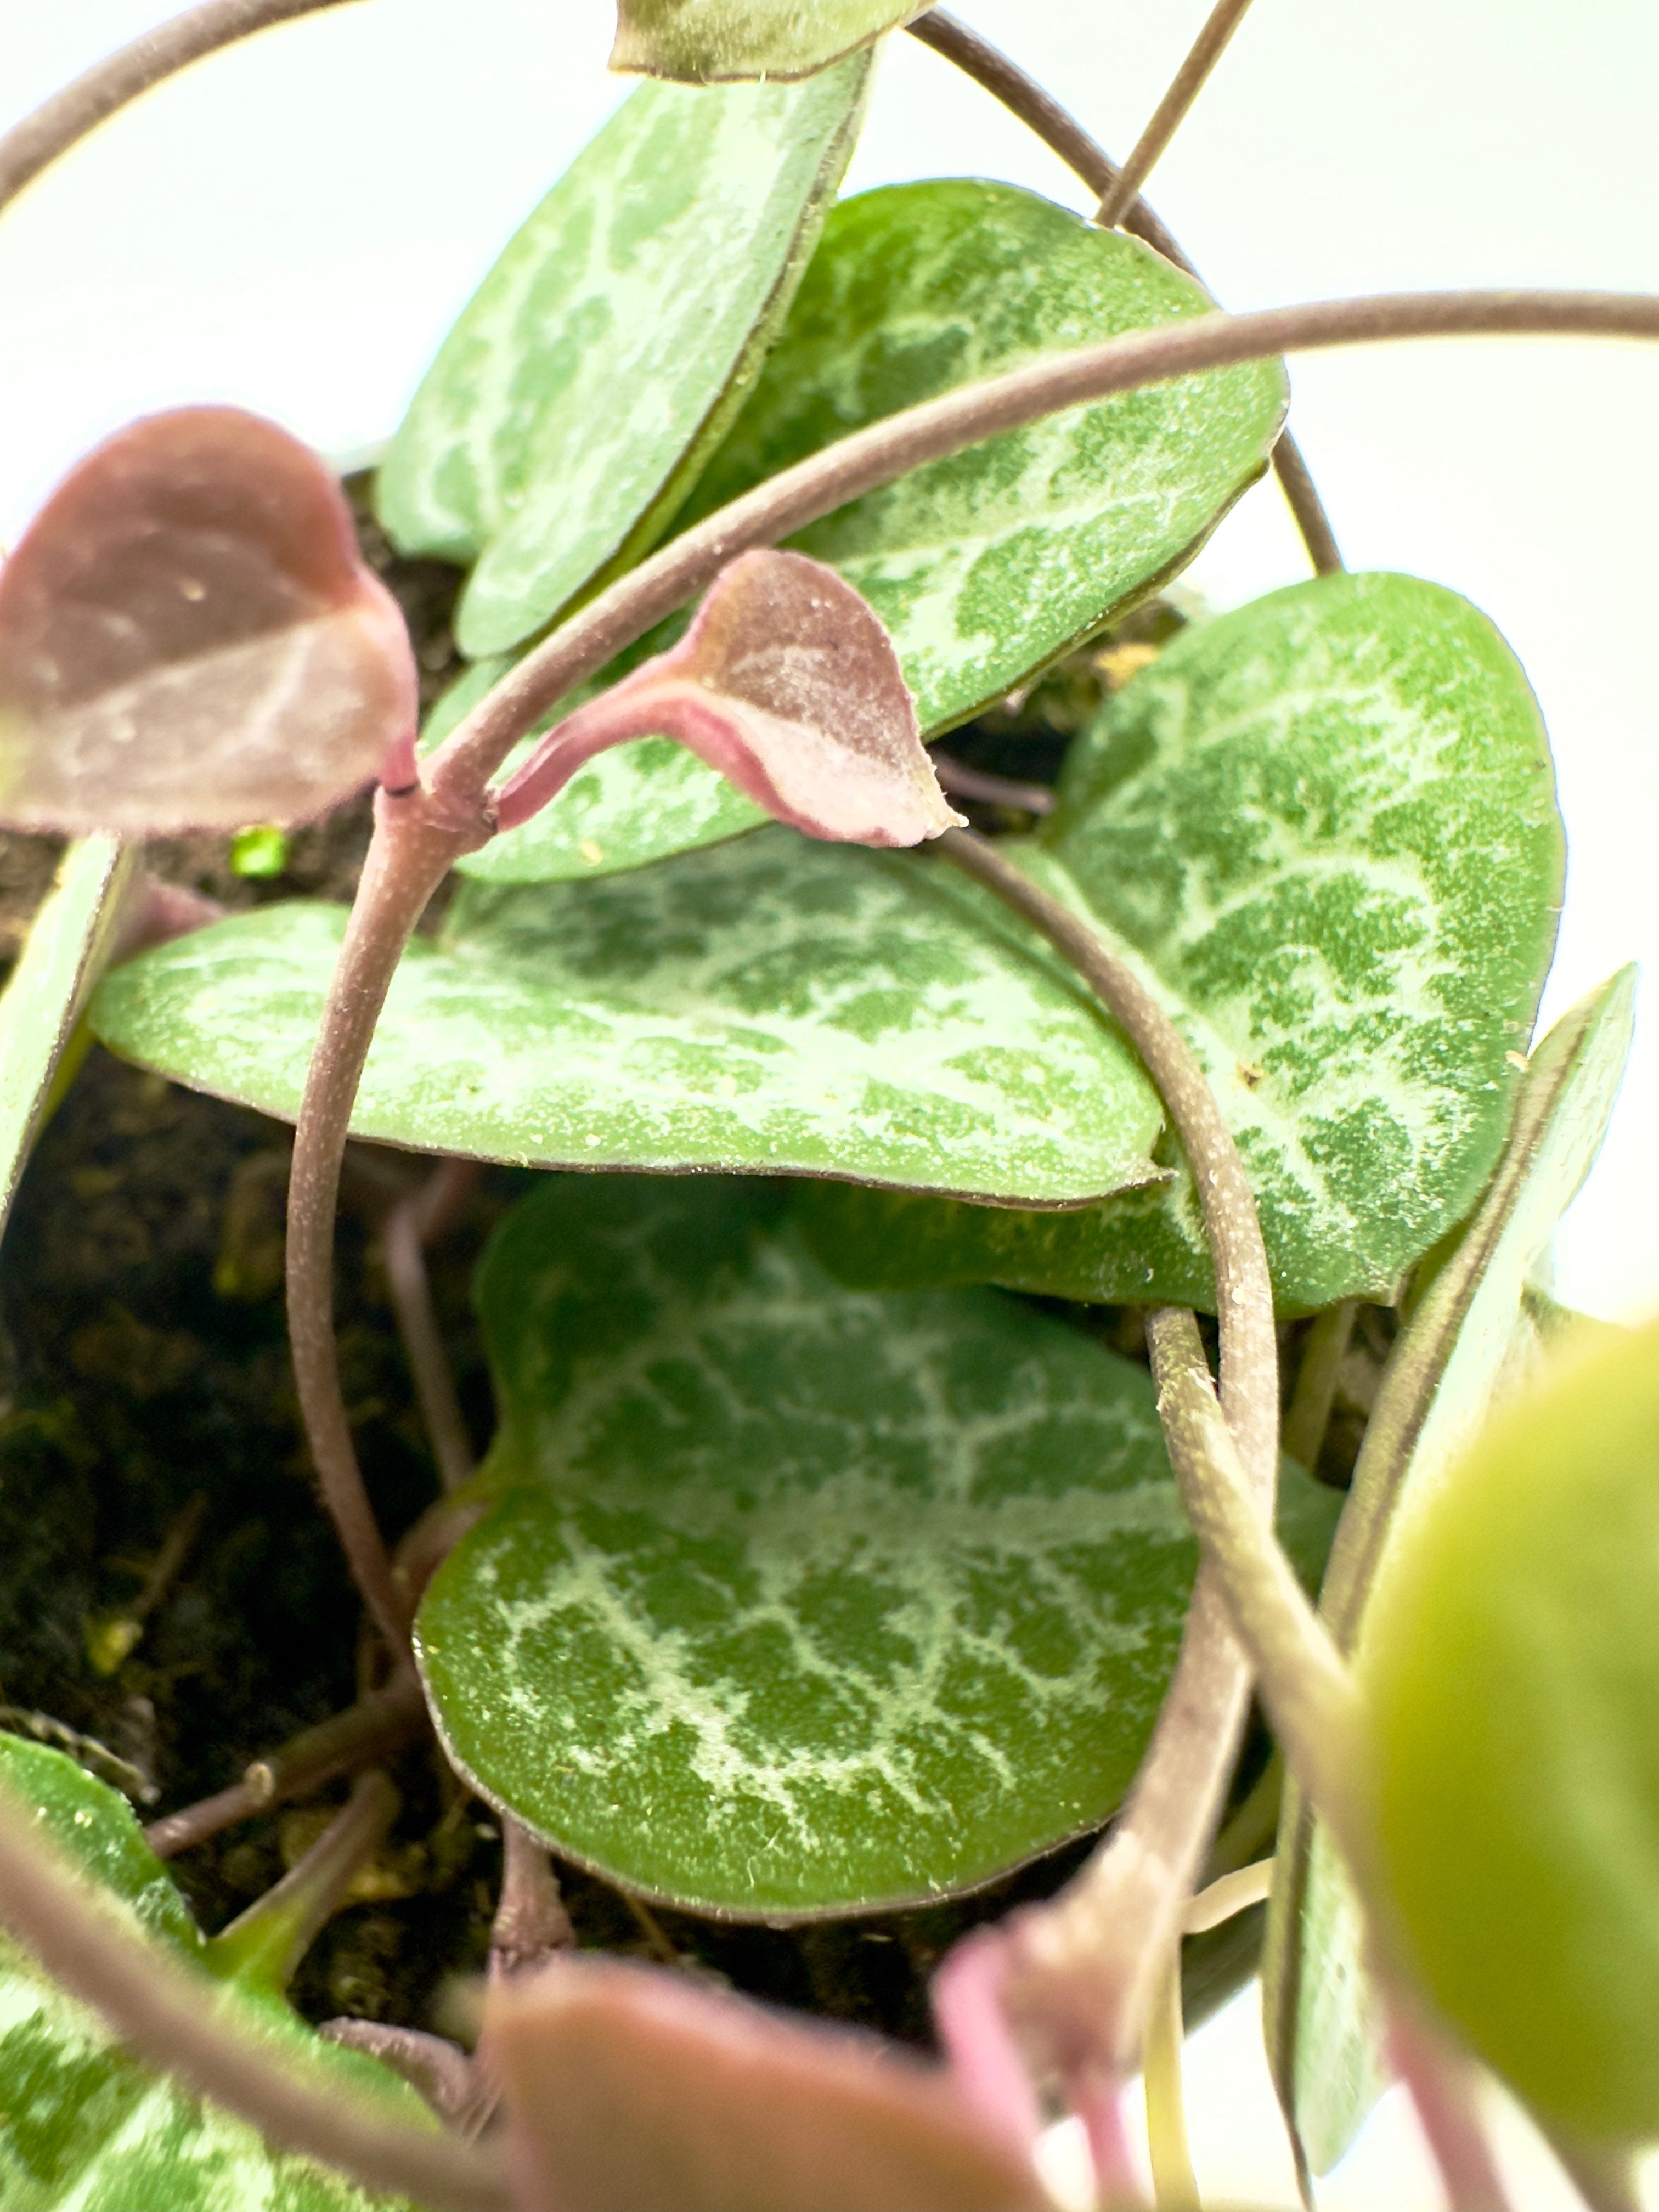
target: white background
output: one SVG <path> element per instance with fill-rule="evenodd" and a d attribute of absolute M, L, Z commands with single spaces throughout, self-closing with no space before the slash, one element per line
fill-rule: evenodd
<path fill-rule="evenodd" d="M 95 437 L 142 410 L 189 400 L 231 399 L 269 413 L 339 459 L 363 453 L 388 434 L 433 348 L 504 240 L 627 88 L 604 73 L 610 13 L 601 0 L 361 0 L 203 64 L 107 125 L 0 222 L 0 543 L 15 537 L 50 483 Z M 1258 0 L 1151 187 L 1150 195 L 1225 306 L 1239 308 L 1376 289 L 1491 283 L 1659 289 L 1659 162 L 1654 156 L 1659 6 L 1629 0 Z M 1659 954 L 1654 697 L 1659 561 L 1649 525 L 1659 502 L 1659 348 L 1483 342 L 1305 359 L 1295 364 L 1292 419 L 1351 566 L 1403 568 L 1462 589 L 1498 622 L 1528 666 L 1553 732 L 1571 847 L 1569 892 L 1547 1019 L 1624 961 Z M 1117 155 L 1127 152 L 1204 15 L 1205 0 L 1109 8 L 1097 0 L 962 0 L 962 12 L 1052 88 Z M 938 57 L 895 39 L 847 189 L 921 174 L 989 173 L 1085 204 L 1059 163 Z M 1609 1146 L 1559 1239 L 1557 1289 L 1567 1302 L 1614 1316 L 1659 1306 L 1659 1180 L 1650 1135 L 1659 1105 L 1659 1024 L 1646 1012 Z M 1222 2196 L 1293 2202 L 1244 2008 L 1236 2006 L 1194 2051 L 1194 2123 L 1202 2178 Z M 149 0 L 0 0 L 0 129 L 106 52 L 173 12 Z M 1306 573 L 1272 483 L 1251 493 L 1189 575 L 1224 605 Z M 1432 2204 L 1404 2129 L 1387 2108 L 1325 2200 L 1338 2206 Z"/>

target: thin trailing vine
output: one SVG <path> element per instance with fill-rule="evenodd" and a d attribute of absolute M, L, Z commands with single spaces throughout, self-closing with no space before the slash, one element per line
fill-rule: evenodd
<path fill-rule="evenodd" d="M 1097 219 L 1104 228 L 1117 228 L 1187 115 L 1250 4 L 1250 0 L 1218 0 L 1114 184 L 1103 196 Z"/>
<path fill-rule="evenodd" d="M 349 0 L 204 0 L 204 3 L 166 21 L 98 63 L 0 138 L 0 212 L 33 180 L 88 133 L 127 105 L 190 64 L 269 27 L 342 4 Z"/>
<path fill-rule="evenodd" d="M 933 9 L 908 26 L 910 34 L 938 52 L 1002 103 L 1057 155 L 1103 203 L 1116 196 L 1121 171 L 1073 116 L 1012 60 L 945 9 Z M 1275 443 L 1271 462 L 1316 574 L 1340 572 L 1344 565 L 1330 521 L 1297 442 L 1287 428 Z M 1201 283 L 1200 271 L 1138 191 L 1120 211 L 1115 222 Z"/>

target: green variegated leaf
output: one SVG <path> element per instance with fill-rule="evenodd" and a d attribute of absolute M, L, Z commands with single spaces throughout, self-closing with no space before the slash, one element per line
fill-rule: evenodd
<path fill-rule="evenodd" d="M 1627 968 L 1567 1013 L 1538 1047 L 1521 1085 L 1506 1152 L 1472 1223 L 1434 1279 L 1393 1353 L 1372 1413 L 1322 1600 L 1322 1612 L 1343 1649 L 1352 1650 L 1362 1635 L 1364 1613 L 1397 1528 L 1422 1510 L 1488 1412 L 1538 1361 L 1540 1348 L 1529 1277 L 1597 1154 L 1607 1127 L 1632 1038 L 1635 971 Z M 1314 2174 L 1325 2173 L 1343 2154 L 1388 2080 L 1366 1989 L 1358 1909 L 1328 1838 L 1292 1788 L 1281 1821 L 1264 1978 L 1264 2014 L 1269 2053 L 1287 2118 Z"/>
<path fill-rule="evenodd" d="M 1525 677 L 1493 628 L 1469 604 L 1441 587 L 1399 575 L 1340 575 L 1291 588 L 1183 635 L 1113 700 L 1073 751 L 1055 813 L 1026 860 L 1048 885 L 1115 934 L 1197 1050 L 1238 1142 L 1258 1202 L 1279 1304 L 1294 1312 L 1355 1295 L 1391 1299 L 1401 1273 L 1462 1214 L 1493 1164 L 1554 938 L 1564 857 L 1547 740 Z M 1062 1218 L 824 1191 L 805 1200 L 817 1249 L 846 1280 L 869 1285 L 987 1280 L 1083 1299 L 1213 1304 L 1214 1285 L 1191 1180 L 1183 1168 L 1171 1182 Z"/>
<path fill-rule="evenodd" d="M 692 83 L 762 78 L 788 80 L 805 76 L 923 12 L 932 0 L 619 0 L 617 29 L 611 59 L 611 68 Z"/>
<path fill-rule="evenodd" d="M 1266 362 L 1195 376 L 1056 415 L 913 472 L 805 530 L 787 543 L 836 567 L 870 603 L 893 636 L 925 732 L 938 732 L 1000 696 L 1182 567 L 1243 489 L 1261 471 L 1283 416 L 1286 386 L 1279 364 Z M 953 180 L 884 187 L 835 207 L 783 330 L 746 404 L 684 511 L 688 523 L 853 430 L 939 394 L 1054 353 L 1212 310 L 1197 283 L 1139 244 L 1007 185 Z"/>
<path fill-rule="evenodd" d="M 837 1289 L 779 1220 L 785 1194 L 761 1183 L 562 1177 L 514 1209 L 485 1255 L 477 1290 L 502 1419 L 480 1487 L 496 1502 L 434 1578 L 418 1617 L 419 1661 L 450 1755 L 478 1789 L 573 1856 L 632 1887 L 699 1908 L 774 1918 L 929 1897 L 971 1885 L 1108 1815 L 1130 1781 L 1172 1668 L 1195 1562 L 1161 1443 L 1150 1376 L 1079 1333 L 991 1291 L 880 1297 Z M 1334 1508 L 1291 1470 L 1285 1483 L 1315 1570 Z"/>
<path fill-rule="evenodd" d="M 790 541 L 836 567 L 875 606 L 893 637 L 925 732 L 935 735 L 1020 682 L 1179 567 L 1262 465 L 1283 409 L 1284 378 L 1274 364 L 1256 364 L 1117 399 L 997 439 L 855 503 Z M 1200 288 L 1145 248 L 1012 186 L 981 182 L 932 181 L 872 191 L 833 208 L 782 332 L 746 406 L 686 506 L 688 523 L 855 428 L 969 381 L 1065 349 L 1208 308 Z M 606 757 L 542 815 L 460 863 L 463 872 L 498 881 L 571 878 L 627 867 L 755 826 L 761 812 L 709 769 L 659 747 L 640 745 Z"/>
<path fill-rule="evenodd" d="M 1075 980 L 983 918 L 987 902 L 944 864 L 821 844 L 779 829 L 595 884 L 464 887 L 439 942 L 416 939 L 405 952 L 369 1056 L 352 1127 L 390 1142 L 547 1166 L 728 1169 L 845 1176 L 1064 1205 L 1144 1180 L 1161 1111 L 1131 1052 Z M 108 977 L 93 1008 L 96 1033 L 114 1049 L 198 1087 L 293 1118 L 345 916 L 340 908 L 299 904 L 246 913 L 143 955 Z"/>
<path fill-rule="evenodd" d="M 377 492 L 380 516 L 398 550 L 477 564 L 456 614 L 456 638 L 470 658 L 501 652 L 536 632 L 598 574 L 637 558 L 666 525 L 744 394 L 789 302 L 855 137 L 870 64 L 860 54 L 800 86 L 737 85 L 707 93 L 655 83 L 640 88 L 587 148 L 510 244 L 441 349 L 386 457 Z"/>
<path fill-rule="evenodd" d="M 356 2212 L 392 2205 L 309 2160 L 270 2148 L 252 2126 L 137 2063 L 90 2010 L 58 1989 L 25 1951 L 0 1936 L 0 2199 L 8 2212 Z M 0 1778 L 38 1813 L 45 1827 L 155 1941 L 193 1962 L 204 1960 L 203 1939 L 164 1865 L 151 1853 L 126 1803 L 59 1753 L 0 1735 Z M 316 2038 L 283 2003 L 218 1979 L 202 1964 L 202 2008 L 229 2012 L 269 2035 L 274 2053 L 299 2049 L 337 2074 L 342 2086 L 382 2094 L 405 2121 L 430 2118 L 418 2097 L 376 2062 Z"/>

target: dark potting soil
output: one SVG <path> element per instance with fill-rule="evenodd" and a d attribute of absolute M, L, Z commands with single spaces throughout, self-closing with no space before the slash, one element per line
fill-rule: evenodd
<path fill-rule="evenodd" d="M 94 1047 L 35 1150 L 0 1257 L 0 1725 L 54 1741 L 131 1796 L 144 1819 L 226 1787 L 255 1759 L 355 1698 L 361 1612 L 312 1488 L 288 1364 L 280 1283 L 288 1128 L 119 1063 Z M 292 1994 L 313 2019 L 344 2013 L 430 2027 L 445 2021 L 444 1986 L 483 1965 L 501 1859 L 495 1816 L 465 1791 L 428 1741 L 393 1762 L 404 1808 L 392 1836 L 302 1966 Z M 900 1914 L 770 1931 L 647 1911 L 591 1875 L 562 1870 L 580 1942 L 682 1966 L 784 2003 L 927 2039 L 926 1976 L 964 1928 L 1059 1886 L 1090 1848 L 1085 1838 L 969 1899 Z M 395 1535 L 416 1519 L 438 1489 L 381 1279 L 373 1224 L 391 1188 L 413 1187 L 421 1163 L 366 1147 L 356 1153 L 341 1224 L 337 1312 L 346 1394 L 364 1473 L 384 1528 Z M 996 775 L 1052 782 L 1069 738 L 1109 683 L 1181 617 L 1160 605 L 1098 648 L 949 741 L 955 758 Z M 349 898 L 368 837 L 362 802 L 294 836 L 283 875 L 257 884 L 235 875 L 223 840 L 167 840 L 149 855 L 158 872 L 234 906 L 301 895 Z M 227 1831 L 173 1863 L 204 1925 L 220 1927 L 276 1881 L 342 1799 L 345 1784 Z M 467 1290 L 489 1227 L 533 1178 L 492 1169 L 430 1261 L 434 1295 L 476 1445 L 487 1443 L 494 1414 Z M 456 672 L 447 622 L 458 575 L 435 563 L 398 563 L 365 514 L 364 547 L 405 605 L 429 702 Z M 0 958 L 14 952 L 56 861 L 51 840 L 0 837 Z M 1189 1997 L 1200 2009 L 1250 1970 L 1259 1913 L 1188 1948 Z M 1322 1472 L 1340 1482 L 1352 1462 L 1376 1346 L 1361 1330 Z M 1028 826 L 1016 810 L 974 805 L 981 828 Z M 1134 1322 L 1089 1316 L 1132 1348 Z"/>

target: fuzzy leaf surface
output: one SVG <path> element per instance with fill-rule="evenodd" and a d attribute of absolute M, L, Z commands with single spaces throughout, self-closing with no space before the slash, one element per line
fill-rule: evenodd
<path fill-rule="evenodd" d="M 821 844 L 779 828 L 591 884 L 465 885 L 437 942 L 416 938 L 402 961 L 364 1073 L 353 1128 L 397 1144 L 541 1165 L 741 1170 L 856 1177 L 1066 1205 L 1145 1179 L 1162 1111 L 1128 1047 L 1079 985 L 984 918 L 986 903 L 944 863 Z M 96 1032 L 112 1048 L 198 1087 L 293 1119 L 345 915 L 324 905 L 288 905 L 240 915 L 144 954 L 107 976 L 92 1009 Z"/>
<path fill-rule="evenodd" d="M 1472 1223 L 1433 1280 L 1394 1351 L 1367 1431 L 1321 1606 L 1342 1648 L 1353 1651 L 1363 1636 L 1365 1612 L 1398 1532 L 1424 1510 L 1493 1407 L 1521 1384 L 1541 1360 L 1528 1280 L 1602 1146 L 1632 1038 L 1636 970 L 1626 968 L 1569 1011 L 1538 1046 L 1521 1085 L 1506 1152 Z M 1265 2035 L 1282 2103 L 1314 2174 L 1323 2175 L 1340 2160 L 1389 2080 L 1366 1982 L 1358 1906 L 1326 1832 L 1292 1787 L 1281 1820 L 1263 1985 Z"/>
<path fill-rule="evenodd" d="M 1148 1375 L 1058 1322 L 988 1291 L 876 1297 L 836 1287 L 781 1221 L 785 1194 L 763 1182 L 561 1178 L 516 1207 L 485 1255 L 476 1293 L 503 1418 L 481 1486 L 498 1501 L 434 1577 L 418 1618 L 419 1662 L 449 1751 L 475 1784 L 569 1855 L 632 1887 L 702 1908 L 767 1917 L 915 1899 L 968 1887 L 1105 1818 L 1129 1784 L 1173 1665 L 1196 1558 L 1173 1489 Z"/>
<path fill-rule="evenodd" d="M 1283 417 L 1286 390 L 1281 366 L 1270 362 L 1203 374 L 1053 416 L 921 469 L 823 519 L 787 542 L 838 569 L 872 605 L 894 640 L 925 733 L 937 733 L 995 699 L 1177 571 L 1263 466 Z M 1054 353 L 1212 310 L 1202 288 L 1144 246 L 1009 185 L 950 179 L 882 188 L 837 204 L 757 386 L 684 512 L 688 523 L 851 432 L 928 398 Z"/>
<path fill-rule="evenodd" d="M 361 2212 L 393 2206 L 309 2160 L 270 2148 L 252 2126 L 143 2066 L 118 2045 L 95 2014 L 60 1990 L 21 1948 L 0 1936 L 0 2201 L 16 2212 Z M 193 1960 L 202 1957 L 204 1940 L 167 1870 L 149 1850 L 126 1802 L 59 1752 L 0 1735 L 0 1775 L 102 1888 L 126 1906 L 150 1937 Z M 410 2116 L 426 2112 L 421 2100 L 376 2063 L 320 2040 L 279 2000 L 251 1997 L 202 1969 L 203 2008 L 232 2008 L 268 2030 L 274 2050 L 302 2048 L 349 2085 L 388 2097 Z"/>
<path fill-rule="evenodd" d="M 808 76 L 924 12 L 930 0 L 618 0 L 617 27 L 610 67 L 694 84 L 748 79 L 789 80 Z"/>
<path fill-rule="evenodd" d="M 1525 676 L 1491 623 L 1455 593 L 1403 575 L 1332 576 L 1285 590 L 1184 635 L 1112 700 L 1073 749 L 1054 814 L 1025 857 L 1039 879 L 1116 937 L 1198 1052 L 1238 1144 L 1256 1196 L 1279 1305 L 1304 1311 L 1354 1295 L 1391 1300 L 1401 1273 L 1467 1210 L 1503 1146 L 1516 1075 L 1507 1056 L 1525 1047 L 1554 941 L 1564 848 L 1547 739 Z M 868 1284 L 987 1280 L 1081 1299 L 1213 1304 L 1214 1286 L 1191 1180 L 1171 1144 L 1172 1182 L 1087 1212 L 1047 1217 L 826 1192 L 807 1199 L 817 1249 L 847 1280 Z"/>
<path fill-rule="evenodd" d="M 415 663 L 400 611 L 359 555 L 349 507 L 332 474 L 318 457 L 275 424 L 233 407 L 188 407 L 148 416 L 106 440 L 60 483 L 0 571 L 0 820 L 17 829 L 147 836 L 190 830 L 234 830 L 252 820 L 288 824 L 320 814 L 380 775 L 392 748 L 412 744 L 417 710 Z"/>
<path fill-rule="evenodd" d="M 746 392 L 798 283 L 857 132 L 870 64 L 860 54 L 802 85 L 734 85 L 709 91 L 647 83 L 626 100 L 512 240 L 440 351 L 389 451 L 378 483 L 379 513 L 398 549 L 477 565 L 456 613 L 456 639 L 470 659 L 502 652 L 533 635 L 599 574 L 638 557 L 666 526 Z"/>

